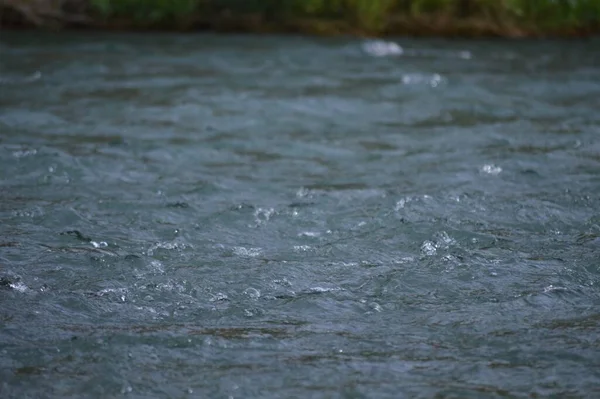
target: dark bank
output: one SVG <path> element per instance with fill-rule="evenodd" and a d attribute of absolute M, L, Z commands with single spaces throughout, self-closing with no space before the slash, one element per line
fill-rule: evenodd
<path fill-rule="evenodd" d="M 0 17 L 3 28 L 28 28 L 35 27 L 48 29 L 87 28 L 117 30 L 168 30 L 183 31 L 202 30 L 226 32 L 279 33 L 300 33 L 322 35 L 336 35 L 345 34 L 369 36 L 403 35 L 420 36 L 500 36 L 504 37 L 545 36 L 588 36 L 599 32 L 600 24 L 600 0 L 552 0 L 349 0 L 253 0 L 53 0 L 4 0 L 0 5 Z"/>

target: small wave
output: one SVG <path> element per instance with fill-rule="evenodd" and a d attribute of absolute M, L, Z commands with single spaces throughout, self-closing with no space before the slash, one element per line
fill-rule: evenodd
<path fill-rule="evenodd" d="M 424 241 L 421 246 L 421 251 L 424 255 L 431 256 L 435 255 L 437 251 L 437 249 L 434 243 L 430 241 Z"/>
<path fill-rule="evenodd" d="M 171 250 L 178 249 L 180 250 L 188 248 L 188 245 L 187 245 L 183 243 L 163 242 L 159 242 L 151 246 L 147 251 L 147 255 L 149 256 L 153 256 L 155 251 L 160 249 Z"/>
<path fill-rule="evenodd" d="M 312 250 L 312 247 L 308 245 L 297 245 L 293 247 L 293 250 L 296 252 L 306 252 Z"/>
<path fill-rule="evenodd" d="M 372 56 L 378 57 L 393 56 L 398 56 L 404 53 L 403 47 L 394 42 L 378 40 L 376 41 L 370 41 L 363 43 L 362 48 L 366 53 Z"/>
<path fill-rule="evenodd" d="M 321 236 L 321 232 L 305 231 L 298 234 L 299 237 L 316 238 Z"/>
<path fill-rule="evenodd" d="M 436 73 L 430 75 L 424 74 L 414 73 L 412 74 L 404 74 L 402 77 L 402 83 L 406 85 L 423 84 L 429 85 L 432 87 L 436 87 L 445 82 L 445 78 L 440 75 Z"/>
<path fill-rule="evenodd" d="M 309 288 L 304 292 L 307 294 L 320 294 L 324 293 L 333 292 L 344 291 L 344 289 L 340 287 L 328 287 L 316 286 L 314 287 Z"/>
<path fill-rule="evenodd" d="M 27 291 L 29 288 L 24 283 L 20 282 L 9 283 L 9 287 L 15 290 L 16 291 L 23 293 Z"/>
<path fill-rule="evenodd" d="M 271 208 L 266 209 L 262 208 L 258 208 L 254 213 L 255 221 L 257 226 L 265 224 L 269 221 L 272 216 L 276 214 L 276 213 L 275 209 Z"/>
<path fill-rule="evenodd" d="M 30 150 L 18 150 L 13 152 L 12 155 L 17 158 L 23 158 L 28 156 L 32 156 L 37 154 L 37 150 L 36 149 L 32 149 Z"/>
<path fill-rule="evenodd" d="M 457 51 L 453 50 L 446 50 L 437 48 L 435 49 L 410 49 L 404 48 L 404 56 L 415 57 L 442 58 L 449 58 L 469 60 L 473 58 L 472 52 L 465 50 L 461 50 Z"/>
<path fill-rule="evenodd" d="M 25 84 L 34 82 L 41 79 L 42 75 L 40 71 L 37 71 L 32 74 L 28 76 L 24 77 L 16 78 L 4 77 L 0 77 L 0 85 L 17 84 Z"/>
<path fill-rule="evenodd" d="M 480 168 L 480 172 L 485 174 L 496 175 L 500 174 L 503 170 L 501 167 L 491 164 L 485 164 Z"/>
<path fill-rule="evenodd" d="M 262 249 L 260 248 L 250 248 L 242 247 L 238 246 L 233 248 L 233 253 L 238 256 L 247 257 L 256 257 L 261 255 L 262 253 Z"/>

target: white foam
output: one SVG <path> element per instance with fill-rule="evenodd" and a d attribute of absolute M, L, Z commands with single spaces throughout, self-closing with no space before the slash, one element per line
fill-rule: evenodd
<path fill-rule="evenodd" d="M 421 250 L 424 254 L 428 256 L 432 256 L 436 254 L 437 250 L 435 244 L 430 241 L 424 241 L 422 245 L 421 246 Z"/>
<path fill-rule="evenodd" d="M 246 257 L 255 257 L 260 256 L 262 252 L 262 248 L 248 248 L 239 246 L 233 248 L 233 253 L 236 255 Z"/>
<path fill-rule="evenodd" d="M 403 48 L 395 42 L 379 40 L 370 41 L 363 43 L 362 47 L 364 51 L 368 54 L 372 56 L 378 57 L 393 56 L 398 56 L 403 54 L 404 52 Z"/>
<path fill-rule="evenodd" d="M 485 164 L 480 168 L 480 172 L 483 173 L 492 175 L 496 175 L 500 174 L 503 170 L 502 168 L 493 164 Z"/>

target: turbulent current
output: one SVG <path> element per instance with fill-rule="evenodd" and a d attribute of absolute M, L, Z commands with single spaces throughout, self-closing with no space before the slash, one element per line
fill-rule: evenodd
<path fill-rule="evenodd" d="M 2 32 L 0 42 L 0 397 L 13 398 L 600 398 L 600 41 L 470 41 L 197 35 Z"/>

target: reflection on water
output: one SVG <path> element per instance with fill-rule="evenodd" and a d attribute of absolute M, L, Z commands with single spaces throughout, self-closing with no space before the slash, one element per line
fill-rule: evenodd
<path fill-rule="evenodd" d="M 0 39 L 0 216 L 0 396 L 9 398 L 26 396 L 77 397 L 401 397 L 592 397 L 599 387 L 600 223 L 600 144 L 598 42 L 399 40 L 395 41 L 194 35 L 38 35 L 30 33 L 4 33 Z"/>

